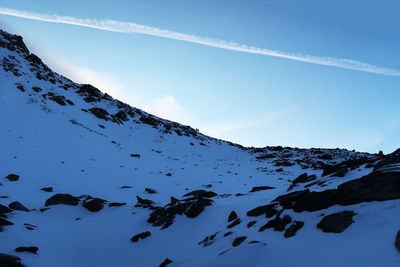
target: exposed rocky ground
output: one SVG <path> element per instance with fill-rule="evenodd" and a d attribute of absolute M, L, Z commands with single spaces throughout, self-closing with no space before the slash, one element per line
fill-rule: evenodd
<path fill-rule="evenodd" d="M 399 266 L 400 262 L 400 201 L 400 150 L 388 155 L 363 153 L 341 149 L 305 149 L 281 147 L 249 148 L 207 136 L 190 127 L 155 117 L 112 98 L 90 85 L 77 84 L 51 70 L 35 55 L 30 53 L 20 37 L 0 31 L 0 189 L 0 266 L 360 266 Z"/>

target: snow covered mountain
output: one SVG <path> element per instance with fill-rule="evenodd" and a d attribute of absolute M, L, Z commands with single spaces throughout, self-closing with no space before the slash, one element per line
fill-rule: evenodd
<path fill-rule="evenodd" d="M 0 266 L 252 266 L 400 266 L 400 150 L 388 155 L 363 153 L 338 149 L 305 149 L 276 147 L 248 148 L 204 135 L 190 127 L 158 118 L 123 103 L 89 85 L 75 83 L 51 70 L 36 56 L 30 53 L 20 37 L 0 30 L 0 239 Z"/>

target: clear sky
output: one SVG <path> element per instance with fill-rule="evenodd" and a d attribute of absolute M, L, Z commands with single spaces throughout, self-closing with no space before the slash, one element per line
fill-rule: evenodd
<path fill-rule="evenodd" d="M 381 150 L 388 154 L 400 146 L 400 76 L 353 70 L 343 67 L 337 67 L 301 62 L 285 58 L 240 52 L 146 34 L 113 32 L 67 24 L 53 23 L 0 14 L 0 27 L 10 32 L 22 35 L 29 47 L 56 71 L 79 82 L 89 82 L 123 101 L 165 118 L 188 124 L 207 134 L 249 146 L 277 145 L 303 147 L 338 147 L 373 152 Z M 341 63 L 340 59 L 349 59 L 396 71 L 400 70 L 400 22 L 398 15 L 400 4 L 398 0 L 373 1 L 369 0 L 343 0 L 331 1 L 309 0 L 300 1 L 290 0 L 249 1 L 223 0 L 150 0 L 142 1 L 120 0 L 71 0 L 65 1 L 43 0 L 0 0 L 0 7 L 33 13 L 66 16 L 83 19 L 110 20 L 135 23 L 180 33 L 212 38 L 287 53 L 322 57 L 324 64 L 332 58 L 335 63 Z"/>

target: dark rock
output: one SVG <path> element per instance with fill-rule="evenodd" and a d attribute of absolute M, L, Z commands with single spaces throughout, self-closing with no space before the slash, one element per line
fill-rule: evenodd
<path fill-rule="evenodd" d="M 88 110 L 90 111 L 90 112 L 98 118 L 100 119 L 107 120 L 105 121 L 109 120 L 109 114 L 105 109 L 99 108 L 92 108 Z"/>
<path fill-rule="evenodd" d="M 234 233 L 231 231 L 229 231 L 225 233 L 224 236 L 225 237 L 229 236 L 230 235 Z"/>
<path fill-rule="evenodd" d="M 39 189 L 46 192 L 53 192 L 53 187 L 45 187 L 43 188 Z"/>
<path fill-rule="evenodd" d="M 29 209 L 24 206 L 19 202 L 17 201 L 13 201 L 15 202 L 10 203 L 8 207 L 14 210 L 25 211 L 25 212 L 29 212 Z"/>
<path fill-rule="evenodd" d="M 204 244 L 202 245 L 205 247 L 206 247 L 213 244 L 215 242 L 215 238 L 217 234 L 216 232 L 215 234 L 208 236 L 206 236 L 203 240 L 198 243 L 198 245 Z"/>
<path fill-rule="evenodd" d="M 25 92 L 25 89 L 23 85 L 19 84 L 15 87 L 18 89 L 23 92 Z"/>
<path fill-rule="evenodd" d="M 259 232 L 261 232 L 265 230 L 265 229 L 272 228 L 276 231 L 284 231 L 287 224 L 289 224 L 292 220 L 290 216 L 286 215 L 282 218 L 281 218 L 277 215 L 275 218 L 269 221 L 259 229 Z"/>
<path fill-rule="evenodd" d="M 308 190 L 298 191 L 288 194 L 280 196 L 274 200 L 279 202 L 280 205 L 286 209 L 292 209 L 297 212 L 322 210 L 334 205 L 352 205 L 364 202 L 377 201 L 383 201 L 387 200 L 400 199 L 400 172 L 386 172 L 374 171 L 368 175 L 339 185 L 337 189 L 332 189 L 319 192 L 311 192 Z"/>
<path fill-rule="evenodd" d="M 105 200 L 98 198 L 94 198 L 83 202 L 83 207 L 84 207 L 90 211 L 93 212 L 97 212 L 103 209 L 105 201 Z"/>
<path fill-rule="evenodd" d="M 339 212 L 325 216 L 319 223 L 317 227 L 325 232 L 336 233 L 341 233 L 346 229 L 354 222 L 352 217 L 356 215 L 357 214 L 352 211 L 341 211 L 343 212 Z"/>
<path fill-rule="evenodd" d="M 236 212 L 234 211 L 233 211 L 229 214 L 228 221 L 229 222 L 230 222 L 238 218 L 238 216 Z"/>
<path fill-rule="evenodd" d="M 37 252 L 39 249 L 39 248 L 34 246 L 30 246 L 28 247 L 18 247 L 14 250 L 17 252 L 27 252 L 35 254 L 37 254 Z"/>
<path fill-rule="evenodd" d="M 238 218 L 226 227 L 229 229 L 232 228 L 240 224 L 241 222 L 240 218 Z"/>
<path fill-rule="evenodd" d="M 250 221 L 247 225 L 248 228 L 252 227 L 256 222 L 257 221 Z"/>
<path fill-rule="evenodd" d="M 211 200 L 200 198 L 197 200 L 192 204 L 189 207 L 185 212 L 185 215 L 189 218 L 194 218 L 204 211 L 205 207 L 211 205 Z"/>
<path fill-rule="evenodd" d="M 50 97 L 49 98 L 49 99 L 57 103 L 62 106 L 65 106 L 66 105 L 65 101 L 66 103 L 66 98 L 63 96 L 52 96 Z"/>
<path fill-rule="evenodd" d="M 130 156 L 134 158 L 140 158 L 140 154 L 131 154 Z"/>
<path fill-rule="evenodd" d="M 308 182 L 316 179 L 316 175 L 308 175 L 307 173 L 303 173 L 293 180 L 292 183 L 288 189 L 288 191 L 289 191 L 294 188 L 297 184 L 302 183 Z"/>
<path fill-rule="evenodd" d="M 267 204 L 269 205 L 265 205 L 257 207 L 247 212 L 247 216 L 257 217 L 263 214 L 265 214 L 267 218 L 270 218 L 278 213 L 279 212 L 275 209 L 276 205 L 277 204 Z"/>
<path fill-rule="evenodd" d="M 173 262 L 173 261 L 168 258 L 167 258 L 158 266 L 161 267 L 165 267 L 169 264 Z"/>
<path fill-rule="evenodd" d="M 145 188 L 145 191 L 150 194 L 154 194 L 158 192 L 157 191 L 151 188 Z"/>
<path fill-rule="evenodd" d="M 79 198 L 77 197 L 75 197 L 69 194 L 55 194 L 55 195 L 46 200 L 45 205 L 46 207 L 52 205 L 56 205 L 61 204 L 68 205 L 77 206 L 79 202 Z"/>
<path fill-rule="evenodd" d="M 21 259 L 19 257 L 12 255 L 0 253 L 0 266 L 5 267 L 23 267 L 25 266 L 21 263 Z"/>
<path fill-rule="evenodd" d="M 5 177 L 10 181 L 17 181 L 18 180 L 20 176 L 15 174 L 10 174 Z"/>
<path fill-rule="evenodd" d="M 237 247 L 238 246 L 243 242 L 245 241 L 247 237 L 246 236 L 243 236 L 235 238 L 232 244 L 233 247 Z"/>
<path fill-rule="evenodd" d="M 265 246 L 266 244 L 266 243 L 256 240 L 252 240 L 254 241 L 251 241 L 247 244 L 261 244 Z"/>
<path fill-rule="evenodd" d="M 398 251 L 400 252 L 400 231 L 398 231 L 395 239 L 395 243 L 394 244 Z"/>
<path fill-rule="evenodd" d="M 128 189 L 133 187 L 131 186 L 122 186 L 119 188 L 124 189 Z"/>
<path fill-rule="evenodd" d="M 304 226 L 304 222 L 300 221 L 295 221 L 287 228 L 284 234 L 284 237 L 287 238 L 295 236 L 298 230 L 299 230 Z"/>
<path fill-rule="evenodd" d="M 0 213 L 8 213 L 12 211 L 11 209 L 1 204 L 0 205 Z"/>
<path fill-rule="evenodd" d="M 151 234 L 149 231 L 145 231 L 147 232 L 143 232 L 139 234 L 134 235 L 131 239 L 132 242 L 138 242 L 139 239 L 144 239 L 152 235 Z"/>
<path fill-rule="evenodd" d="M 308 182 L 315 179 L 316 177 L 316 175 L 309 175 L 306 173 L 304 173 L 300 175 L 291 182 L 296 184 L 299 183 L 303 183 Z"/>
<path fill-rule="evenodd" d="M 32 90 L 36 92 L 41 92 L 42 90 L 40 87 L 34 86 L 33 85 Z"/>
<path fill-rule="evenodd" d="M 155 203 L 153 201 L 148 199 L 144 199 L 138 196 L 136 196 L 138 204 L 143 205 L 151 205 Z"/>
<path fill-rule="evenodd" d="M 211 191 L 200 190 L 196 190 L 191 192 L 190 192 L 184 195 L 184 197 L 193 196 L 191 197 L 198 198 L 202 197 L 206 198 L 210 198 L 216 196 L 217 196 L 217 194 Z"/>
<path fill-rule="evenodd" d="M 348 171 L 348 169 L 346 168 L 342 168 L 340 169 L 334 173 L 330 175 L 333 176 L 340 177 L 344 177 Z"/>
<path fill-rule="evenodd" d="M 266 186 L 255 186 L 257 187 L 253 187 L 250 192 L 254 192 L 266 190 L 275 189 L 274 187 Z"/>
<path fill-rule="evenodd" d="M 107 206 L 112 207 L 117 207 L 126 205 L 126 203 L 114 202 L 111 203 Z"/>
<path fill-rule="evenodd" d="M 11 222 L 2 218 L 0 218 L 0 226 L 8 226 L 13 225 L 15 224 Z"/>

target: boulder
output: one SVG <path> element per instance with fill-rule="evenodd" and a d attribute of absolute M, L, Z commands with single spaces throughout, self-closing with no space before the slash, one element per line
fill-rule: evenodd
<path fill-rule="evenodd" d="M 105 201 L 105 200 L 98 198 L 93 198 L 89 200 L 85 200 L 83 203 L 83 207 L 84 207 L 90 211 L 93 212 L 97 212 L 103 209 Z"/>
<path fill-rule="evenodd" d="M 12 211 L 11 209 L 1 204 L 0 205 L 0 213 L 8 213 Z"/>
<path fill-rule="evenodd" d="M 15 224 L 11 222 L 2 218 L 0 218 L 0 226 L 8 226 L 13 225 Z"/>
<path fill-rule="evenodd" d="M 298 230 L 299 230 L 304 226 L 304 222 L 300 221 L 295 221 L 287 228 L 284 234 L 284 237 L 287 238 L 295 236 Z"/>
<path fill-rule="evenodd" d="M 231 213 L 230 213 L 228 218 L 228 222 L 230 222 L 238 218 L 238 216 L 236 212 L 235 211 L 231 211 Z"/>
<path fill-rule="evenodd" d="M 269 221 L 259 229 L 259 232 L 261 232 L 265 230 L 265 229 L 272 228 L 276 231 L 284 231 L 287 224 L 289 224 L 292 220 L 290 216 L 286 215 L 282 218 L 278 216 L 280 215 L 275 215 L 277 216 L 273 219 Z"/>
<path fill-rule="evenodd" d="M 68 205 L 77 206 L 79 202 L 79 198 L 71 195 L 69 194 L 60 194 L 60 193 L 54 195 L 48 199 L 46 200 L 45 205 L 46 207 L 52 205 L 56 205 L 61 204 Z"/>
<path fill-rule="evenodd" d="M 165 267 L 169 264 L 173 262 L 173 261 L 168 258 L 167 258 L 158 266 L 161 267 Z"/>
<path fill-rule="evenodd" d="M 318 228 L 325 232 L 334 233 L 341 233 L 345 230 L 354 222 L 352 217 L 356 215 L 357 214 L 352 211 L 341 211 L 343 212 L 339 212 L 325 216 L 318 224 L 317 227 Z"/>
<path fill-rule="evenodd" d="M 29 212 L 29 209 L 27 208 L 19 202 L 17 201 L 13 201 L 15 202 L 10 203 L 8 207 L 11 209 L 16 210 L 22 211 Z"/>
<path fill-rule="evenodd" d="M 229 229 L 232 228 L 240 224 L 241 222 L 240 218 L 238 218 L 226 227 Z"/>
<path fill-rule="evenodd" d="M 1 253 L 0 254 L 0 266 L 9 267 L 23 267 L 25 266 L 21 263 L 21 259 L 19 257 L 12 255 Z"/>
<path fill-rule="evenodd" d="M 258 216 L 265 214 L 266 218 L 270 218 L 278 213 L 279 212 L 275 209 L 276 205 L 277 204 L 269 204 L 267 205 L 259 206 L 247 212 L 247 216 L 257 217 Z"/>

